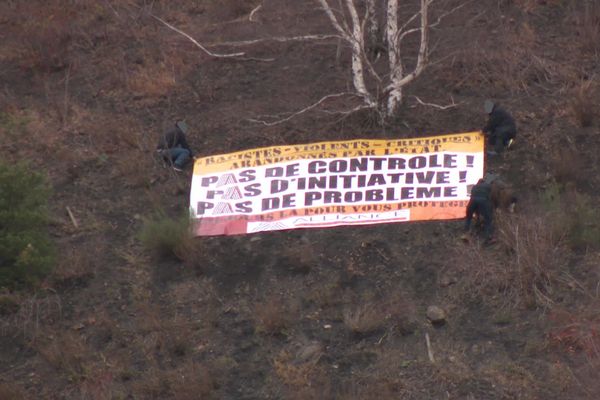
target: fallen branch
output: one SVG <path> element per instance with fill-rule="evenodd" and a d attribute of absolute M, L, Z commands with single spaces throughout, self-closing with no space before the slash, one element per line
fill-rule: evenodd
<path fill-rule="evenodd" d="M 357 96 L 357 94 L 353 93 L 344 92 L 325 96 L 316 102 L 309 106 L 305 108 L 293 113 L 285 118 L 270 122 L 258 119 L 248 119 L 248 121 L 262 124 L 266 126 L 274 126 L 284 122 L 288 121 L 297 116 L 307 112 L 315 108 L 327 100 L 333 98 L 345 96 Z M 359 109 L 368 107 L 362 106 L 361 106 L 347 112 L 353 112 Z"/>
<path fill-rule="evenodd" d="M 224 54 L 214 53 L 210 51 L 205 47 L 188 34 L 168 23 L 162 19 L 152 14 L 150 14 L 153 18 L 160 22 L 172 30 L 180 34 L 188 39 L 199 48 L 208 55 L 218 58 L 225 58 L 240 57 L 245 55 L 244 52 Z"/>
<path fill-rule="evenodd" d="M 254 39 L 252 40 L 238 41 L 220 42 L 216 43 L 214 42 L 207 45 L 211 46 L 224 46 L 237 47 L 246 46 L 270 41 L 281 42 L 302 41 L 321 40 L 334 39 L 338 39 L 342 36 L 337 35 L 327 34 L 312 34 L 314 35 L 309 35 L 286 37 L 274 37 Z"/>
<path fill-rule="evenodd" d="M 432 348 L 431 346 L 430 339 L 428 333 L 425 333 L 426 344 L 427 348 L 428 357 L 431 363 L 435 364 L 435 361 Z"/>
<path fill-rule="evenodd" d="M 71 221 L 75 228 L 78 228 L 79 226 L 77 221 L 72 212 L 68 206 L 66 206 L 66 210 L 68 215 L 69 216 Z"/>
<path fill-rule="evenodd" d="M 249 21 L 254 22 L 256 21 L 253 18 L 256 12 L 261 8 L 262 8 L 262 4 L 260 4 L 255 8 L 253 9 L 249 15 Z"/>
<path fill-rule="evenodd" d="M 451 96 L 452 103 L 444 106 L 432 103 L 428 103 L 424 102 L 418 97 L 414 95 L 412 97 L 416 99 L 418 103 L 422 105 L 436 108 L 441 110 L 445 110 L 459 106 L 462 103 L 455 103 L 453 98 Z"/>

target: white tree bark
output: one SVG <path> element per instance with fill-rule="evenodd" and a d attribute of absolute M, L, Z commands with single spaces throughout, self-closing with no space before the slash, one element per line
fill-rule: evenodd
<path fill-rule="evenodd" d="M 364 43 L 362 26 L 353 0 L 345 0 L 352 22 L 352 33 L 347 30 L 347 24 L 341 24 L 333 12 L 327 0 L 317 0 L 319 1 L 334 27 L 345 41 L 350 45 L 352 57 L 352 70 L 353 84 L 356 91 L 364 100 L 367 105 L 375 108 L 377 104 L 373 99 L 373 97 L 367 89 L 364 77 Z"/>
<path fill-rule="evenodd" d="M 366 18 L 368 19 L 367 27 L 368 35 L 368 44 L 372 46 L 376 46 L 379 40 L 378 36 L 379 30 L 379 25 L 377 15 L 376 0 L 366 0 L 366 10 L 367 14 Z"/>
<path fill-rule="evenodd" d="M 435 0 L 420 0 L 419 10 L 409 18 L 400 23 L 399 6 L 399 0 L 387 0 L 385 15 L 385 36 L 387 40 L 388 68 L 387 80 L 383 81 L 369 62 L 365 49 L 365 38 L 371 41 L 371 35 L 378 31 L 377 18 L 377 6 L 382 4 L 372 0 L 365 0 L 366 11 L 362 22 L 359 17 L 354 0 L 345 0 L 345 4 L 349 17 L 346 17 L 342 9 L 337 18 L 327 0 L 318 0 L 335 28 L 351 48 L 353 85 L 356 91 L 364 100 L 366 105 L 375 108 L 380 107 L 380 111 L 387 117 L 391 117 L 396 114 L 403 100 L 403 91 L 404 87 L 418 77 L 423 71 L 427 65 L 429 52 L 429 21 L 428 17 L 429 5 Z M 402 58 L 402 42 L 408 35 L 420 33 L 419 47 L 416 62 L 412 69 L 404 64 Z M 377 104 L 375 93 L 385 93 L 386 97 L 381 105 Z M 367 85 L 365 77 L 366 72 L 375 80 L 375 85 Z"/>
<path fill-rule="evenodd" d="M 366 59 L 364 52 L 365 47 L 364 44 L 363 27 L 359 19 L 354 2 L 354 0 L 346 0 L 346 4 L 352 21 L 352 28 L 353 28 L 350 45 L 351 44 L 353 81 L 355 87 L 357 91 L 364 99 L 367 104 L 371 106 L 376 106 L 376 103 L 366 87 L 364 76 L 364 69 L 363 60 Z"/>
<path fill-rule="evenodd" d="M 401 58 L 399 41 L 400 37 L 398 30 L 398 0 L 388 0 L 386 16 L 386 32 L 388 47 L 388 55 L 390 74 L 390 79 L 392 83 L 388 96 L 387 102 L 386 115 L 389 117 L 393 115 L 402 101 L 402 87 L 393 84 L 403 78 L 403 67 Z"/>

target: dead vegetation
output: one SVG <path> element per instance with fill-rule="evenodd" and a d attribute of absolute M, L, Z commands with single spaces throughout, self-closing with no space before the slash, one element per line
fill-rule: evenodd
<path fill-rule="evenodd" d="M 24 390 L 17 385 L 7 382 L 0 382 L 0 398 L 10 400 L 26 400 L 27 398 Z"/>
<path fill-rule="evenodd" d="M 263 301 L 256 304 L 254 308 L 255 324 L 255 328 L 258 333 L 269 335 L 280 335 L 286 333 L 286 329 L 292 325 L 293 311 L 289 304 L 286 304 L 286 300 L 281 296 L 273 295 L 268 297 Z"/>
<path fill-rule="evenodd" d="M 582 127 L 588 127 L 592 125 L 597 114 L 597 110 L 593 101 L 595 86 L 594 81 L 590 80 L 588 81 L 584 81 L 577 85 L 570 95 L 571 101 L 571 111 L 574 119 L 577 124 Z"/>
<path fill-rule="evenodd" d="M 450 22 L 461 29 L 432 31 L 442 62 L 433 66 L 421 98 L 433 100 L 441 88 L 450 88 L 458 106 L 446 112 L 407 108 L 400 119 L 384 127 L 370 115 L 359 113 L 340 120 L 328 114 L 308 113 L 279 127 L 249 128 L 242 117 L 268 114 L 283 101 L 301 110 L 308 96 L 350 83 L 339 77 L 344 66 L 325 63 L 336 49 L 329 44 L 275 43 L 252 45 L 253 55 L 277 55 L 272 63 L 207 59 L 182 38 L 168 34 L 134 1 L 2 2 L 0 20 L 4 34 L 0 49 L 0 65 L 6 83 L 0 90 L 0 146 L 7 161 L 25 159 L 47 174 L 57 189 L 53 199 L 53 234 L 61 249 L 56 271 L 33 293 L 0 292 L 0 358 L 6 363 L 1 375 L 0 398 L 75 398 L 99 400 L 127 398 L 202 399 L 273 398 L 304 399 L 398 399 L 598 398 L 597 371 L 599 357 L 598 274 L 600 223 L 595 182 L 598 141 L 593 128 L 597 123 L 597 91 L 598 6 L 593 2 L 515 0 L 470 2 Z M 460 222 L 393 225 L 284 232 L 245 237 L 189 239 L 188 226 L 176 217 L 186 210 L 189 175 L 175 175 L 151 156 L 157 133 L 177 114 L 187 117 L 195 129 L 190 141 L 203 156 L 257 146 L 369 136 L 401 137 L 445 130 L 449 126 L 470 129 L 483 119 L 478 106 L 484 97 L 502 98 L 516 113 L 520 131 L 516 149 L 501 162 L 507 178 L 524 200 L 516 215 L 497 213 L 496 243 L 486 247 L 476 238 L 460 242 Z M 219 43 L 256 37 L 328 32 L 321 10 L 303 2 L 213 1 L 153 2 L 152 12 L 180 25 L 199 39 Z M 448 322 L 442 327 L 431 327 L 424 313 L 430 304 L 447 304 Z M 429 360 L 424 333 L 429 335 L 436 362 Z M 67 205 L 80 223 L 76 228 L 65 213 Z M 248 15 L 260 5 L 254 21 Z"/>

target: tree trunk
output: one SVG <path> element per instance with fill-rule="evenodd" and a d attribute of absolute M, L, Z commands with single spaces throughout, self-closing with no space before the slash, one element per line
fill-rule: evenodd
<path fill-rule="evenodd" d="M 419 28 L 402 32 L 398 32 L 398 0 L 389 0 L 388 4 L 387 25 L 388 48 L 390 63 L 390 85 L 388 85 L 389 94 L 386 115 L 389 117 L 394 115 L 402 101 L 403 92 L 403 87 L 412 81 L 421 74 L 428 62 L 428 30 L 429 26 L 428 15 L 428 6 L 434 0 L 421 0 L 420 12 L 414 16 L 420 15 L 420 23 Z M 410 73 L 405 74 L 400 53 L 400 45 L 404 37 L 412 31 L 420 31 L 420 45 L 415 68 Z"/>
<path fill-rule="evenodd" d="M 350 43 L 352 52 L 352 63 L 353 83 L 356 90 L 364 99 L 368 105 L 375 105 L 375 104 L 366 86 L 364 78 L 364 69 L 363 60 L 364 46 L 363 31 L 354 2 L 354 0 L 346 0 L 346 4 L 352 20 L 352 34 Z"/>
<path fill-rule="evenodd" d="M 373 47 L 377 47 L 379 40 L 378 34 L 379 32 L 379 25 L 377 17 L 376 0 L 366 0 L 367 12 L 368 19 L 367 28 L 367 32 L 368 44 Z"/>
<path fill-rule="evenodd" d="M 398 25 L 398 0 L 388 0 L 386 19 L 386 32 L 388 47 L 388 54 L 390 74 L 390 79 L 391 83 L 387 101 L 386 114 L 389 117 L 395 114 L 396 110 L 402 101 L 402 86 L 397 84 L 402 78 L 404 72 L 400 52 Z"/>

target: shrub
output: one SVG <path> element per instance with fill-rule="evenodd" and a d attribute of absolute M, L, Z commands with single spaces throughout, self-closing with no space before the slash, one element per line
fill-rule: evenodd
<path fill-rule="evenodd" d="M 565 262 L 564 251 L 562 244 L 562 236 L 548 221 L 547 216 L 537 216 L 533 215 L 523 216 L 518 215 L 503 219 L 499 225 L 499 238 L 506 251 L 512 253 L 511 262 L 505 267 L 509 270 L 510 281 L 509 285 L 517 289 L 520 296 L 527 304 L 547 305 L 551 303 L 555 283 Z"/>
<path fill-rule="evenodd" d="M 268 335 L 284 334 L 286 329 L 291 325 L 290 311 L 284 302 L 284 299 L 277 296 L 270 296 L 263 302 L 256 304 L 254 311 L 256 326 L 256 331 Z"/>
<path fill-rule="evenodd" d="M 343 314 L 343 319 L 344 323 L 349 330 L 355 334 L 366 335 L 376 332 L 385 327 L 386 321 L 386 315 L 383 313 L 378 304 L 374 303 L 366 303 L 364 304 L 359 304 L 353 307 L 344 309 Z"/>
<path fill-rule="evenodd" d="M 189 216 L 187 214 L 181 217 L 174 219 L 169 217 L 163 213 L 160 213 L 154 217 L 145 220 L 139 237 L 145 248 L 163 257 L 173 256 L 179 259 L 183 259 L 185 250 L 189 247 L 191 237 L 189 232 L 190 226 Z"/>
<path fill-rule="evenodd" d="M 23 286 L 33 285 L 49 272 L 54 263 L 54 248 L 47 231 L 47 203 L 50 192 L 47 183 L 42 175 L 30 171 L 23 165 L 9 165 L 0 163 L 0 287 L 13 288 Z"/>

